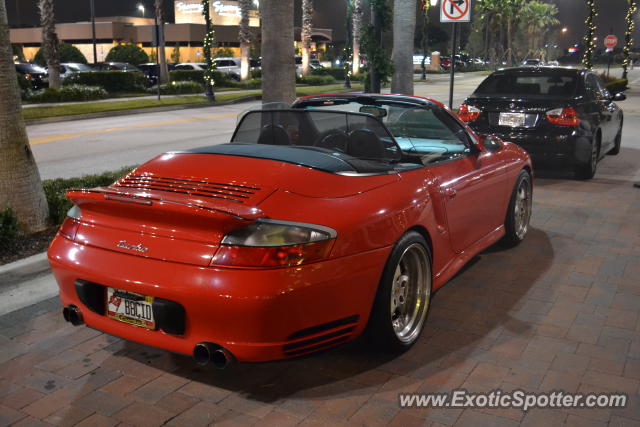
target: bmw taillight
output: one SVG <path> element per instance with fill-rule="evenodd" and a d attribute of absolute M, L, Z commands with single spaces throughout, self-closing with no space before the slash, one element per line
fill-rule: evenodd
<path fill-rule="evenodd" d="M 551 110 L 546 113 L 547 120 L 551 123 L 556 125 L 569 126 L 577 126 L 580 124 L 580 120 L 575 109 L 571 107 L 567 107 L 565 108 L 559 108 Z"/>
<path fill-rule="evenodd" d="M 482 111 L 478 108 L 470 105 L 462 104 L 459 109 L 458 115 L 461 120 L 465 122 L 472 122 L 478 119 Z"/>
<path fill-rule="evenodd" d="M 77 205 L 73 205 L 71 209 L 67 212 L 67 216 L 64 221 L 59 230 L 59 232 L 69 239 L 74 240 L 80 225 L 79 221 L 81 217 L 81 209 Z"/>
<path fill-rule="evenodd" d="M 331 228 L 311 224 L 270 220 L 260 220 L 244 228 L 231 232 L 224 237 L 219 248 L 211 262 L 211 266 L 255 267 L 290 267 L 319 261 L 328 258 L 337 233 Z"/>

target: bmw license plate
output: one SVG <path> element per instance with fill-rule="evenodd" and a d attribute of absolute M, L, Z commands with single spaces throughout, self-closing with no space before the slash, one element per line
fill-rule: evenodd
<path fill-rule="evenodd" d="M 525 113 L 500 113 L 499 118 L 499 126 L 516 127 L 524 127 L 525 123 Z"/>
<path fill-rule="evenodd" d="M 109 287 L 107 291 L 107 316 L 115 320 L 136 326 L 151 329 L 155 329 L 155 322 L 152 309 L 153 297 L 116 289 Z"/>

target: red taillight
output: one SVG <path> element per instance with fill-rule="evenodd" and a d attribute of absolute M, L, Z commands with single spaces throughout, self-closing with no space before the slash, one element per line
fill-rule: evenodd
<path fill-rule="evenodd" d="M 75 218 L 67 217 L 64 221 L 59 230 L 59 232 L 70 240 L 74 240 L 80 225 L 80 224 Z"/>
<path fill-rule="evenodd" d="M 553 124 L 567 126 L 578 126 L 580 123 L 577 113 L 575 109 L 571 107 L 564 108 L 560 108 L 548 111 L 546 115 L 548 121 Z"/>
<path fill-rule="evenodd" d="M 311 263 L 328 258 L 332 246 L 333 240 L 296 245 L 268 247 L 235 246 L 229 245 L 221 245 L 211 262 L 211 266 L 257 267 L 288 267 Z"/>
<path fill-rule="evenodd" d="M 478 119 L 482 111 L 476 107 L 467 105 L 466 104 L 462 104 L 459 109 L 458 114 L 459 118 L 465 122 L 472 122 Z"/>

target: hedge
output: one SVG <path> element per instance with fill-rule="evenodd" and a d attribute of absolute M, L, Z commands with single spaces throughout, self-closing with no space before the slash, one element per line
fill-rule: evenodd
<path fill-rule="evenodd" d="M 33 92 L 26 96 L 26 100 L 33 102 L 62 102 L 85 101 L 104 99 L 108 97 L 108 93 L 101 86 L 89 86 L 73 84 L 64 86 L 60 89 L 47 88 L 39 91 Z"/>
<path fill-rule="evenodd" d="M 49 218 L 52 225 L 58 225 L 62 223 L 66 216 L 67 212 L 72 206 L 71 202 L 67 200 L 65 190 L 71 188 L 90 188 L 108 186 L 112 184 L 121 177 L 133 170 L 135 166 L 129 166 L 116 171 L 107 172 L 96 175 L 87 175 L 76 178 L 61 178 L 43 181 L 43 185 L 49 207 Z"/>
<path fill-rule="evenodd" d="M 614 95 L 617 93 L 622 92 L 628 88 L 628 79 L 616 79 L 607 83 L 607 88 L 612 95 Z"/>
<path fill-rule="evenodd" d="M 17 219 L 14 211 L 10 208 L 6 208 L 1 210 L 0 211 L 0 253 L 2 253 L 4 248 L 10 247 L 10 243 L 14 241 L 18 234 L 18 228 Z"/>
<path fill-rule="evenodd" d="M 333 76 L 337 80 L 345 80 L 345 69 L 342 67 L 329 67 L 325 68 L 319 68 L 311 70 L 311 75 L 324 76 Z"/>
<path fill-rule="evenodd" d="M 160 86 L 160 90 L 161 94 L 166 95 L 189 94 L 196 94 L 204 92 L 204 87 L 202 84 L 195 81 L 172 81 L 171 83 Z M 157 85 L 148 89 L 148 93 L 157 93 Z"/>
<path fill-rule="evenodd" d="M 148 85 L 149 81 L 147 77 L 143 74 L 138 72 L 102 71 L 98 72 L 85 72 L 72 74 L 64 79 L 63 86 L 77 84 L 88 86 L 100 86 L 110 93 L 121 92 L 131 92 L 144 91 Z"/>
<path fill-rule="evenodd" d="M 170 81 L 194 81 L 200 83 L 204 85 L 204 70 L 175 70 L 170 72 Z M 215 82 L 215 86 L 222 87 L 233 87 L 234 82 L 227 74 L 214 70 L 213 74 Z"/>
<path fill-rule="evenodd" d="M 296 82 L 300 84 L 315 85 L 324 85 L 336 83 L 336 79 L 331 75 L 310 75 L 308 76 L 296 76 Z"/>

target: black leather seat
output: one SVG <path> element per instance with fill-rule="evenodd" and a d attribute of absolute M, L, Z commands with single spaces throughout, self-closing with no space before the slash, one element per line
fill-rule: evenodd
<path fill-rule="evenodd" d="M 258 144 L 283 145 L 291 145 L 291 140 L 289 135 L 282 125 L 265 125 L 262 129 L 257 141 Z"/>
<path fill-rule="evenodd" d="M 357 158 L 379 159 L 385 157 L 385 148 L 381 139 L 373 131 L 366 129 L 358 129 L 350 132 L 348 139 L 346 152 L 351 156 Z"/>

